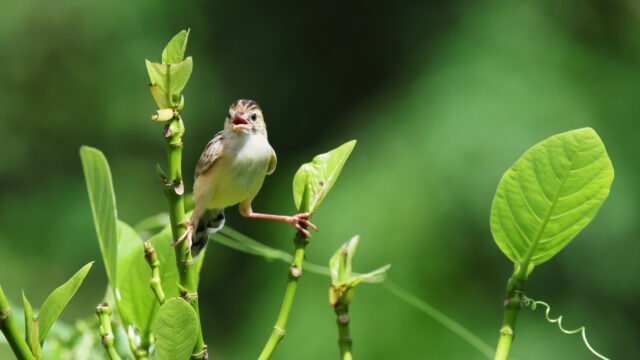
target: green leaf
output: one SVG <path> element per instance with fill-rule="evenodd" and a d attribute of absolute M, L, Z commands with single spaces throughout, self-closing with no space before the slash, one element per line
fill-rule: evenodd
<path fill-rule="evenodd" d="M 170 66 L 170 78 L 171 83 L 170 85 L 172 97 L 180 94 L 186 85 L 189 79 L 192 72 L 193 65 L 192 61 L 192 57 L 187 57 L 186 59 L 178 63 L 172 64 Z"/>
<path fill-rule="evenodd" d="M 66 282 L 51 293 L 44 302 L 38 315 L 39 323 L 39 342 L 42 344 L 50 328 L 59 316 L 78 289 L 92 266 L 94 262 L 91 262 L 83 267 Z"/>
<path fill-rule="evenodd" d="M 80 153 L 86 182 L 95 226 L 100 247 L 104 262 L 109 283 L 114 287 L 116 276 L 117 238 L 116 218 L 117 220 L 115 197 L 110 170 L 107 161 L 102 152 L 97 149 L 86 146 L 81 146 Z"/>
<path fill-rule="evenodd" d="M 502 177 L 492 204 L 490 220 L 493 237 L 497 244 L 507 257 L 513 261 L 520 278 L 525 279 L 535 266 L 544 262 L 561 250 L 591 221 L 608 195 L 614 175 L 613 167 L 601 140 L 592 128 L 584 128 L 555 135 L 530 148 Z"/>
<path fill-rule="evenodd" d="M 198 332 L 198 322 L 196 314 L 194 310 L 186 301 L 181 298 L 173 298 L 166 301 L 159 310 L 157 317 L 153 326 L 153 333 L 156 338 L 155 346 L 157 355 L 160 360 L 185 360 L 189 359 L 196 343 Z"/>
<path fill-rule="evenodd" d="M 137 233 L 126 223 L 119 221 L 118 226 L 119 230 L 118 255 L 118 273 L 127 275 L 118 276 L 115 294 L 117 307 L 122 320 L 128 326 L 133 325 L 142 332 L 142 336 L 151 332 L 153 321 L 160 306 L 155 295 L 150 287 L 151 270 L 144 257 L 143 241 Z M 176 266 L 175 249 L 170 245 L 173 240 L 170 227 L 166 226 L 163 230 L 149 239 L 155 250 L 160 262 L 160 273 L 163 289 L 167 298 L 180 296 L 176 285 L 179 280 L 178 271 Z M 198 275 L 204 259 L 204 250 L 193 264 Z"/>
<path fill-rule="evenodd" d="M 135 231 L 142 235 L 142 233 L 146 234 L 157 229 L 161 229 L 170 224 L 170 218 L 168 213 L 163 212 L 151 216 L 144 219 L 137 223 L 134 227 Z"/>
<path fill-rule="evenodd" d="M 35 315 L 33 309 L 30 303 L 26 297 L 24 290 L 22 292 L 24 310 L 25 326 L 25 339 L 29 348 L 33 351 L 33 345 L 37 342 L 38 334 L 34 332 L 33 321 L 34 323 Z"/>
<path fill-rule="evenodd" d="M 136 232 L 124 222 L 118 220 L 118 253 L 117 270 L 120 275 L 117 277 L 115 289 L 115 298 L 118 314 L 127 328 L 132 324 L 144 334 L 149 334 L 154 317 L 159 308 L 159 304 L 150 286 L 151 271 L 144 257 L 142 240 Z"/>
<path fill-rule="evenodd" d="M 349 287 L 353 287 L 362 281 L 366 281 L 372 283 L 378 283 L 384 281 L 385 274 L 391 266 L 391 264 L 387 264 L 377 269 L 365 274 L 361 274 L 356 276 L 353 276 L 343 284 Z"/>
<path fill-rule="evenodd" d="M 146 65 L 152 86 L 152 93 L 156 99 L 158 95 L 153 91 L 158 91 L 166 96 L 170 92 L 172 98 L 171 102 L 167 101 L 171 108 L 175 104 L 174 97 L 178 97 L 188 81 L 192 71 L 193 65 L 191 56 L 180 62 L 172 64 L 151 62 L 152 61 L 146 60 Z M 157 89 L 153 86 L 157 84 Z"/>
<path fill-rule="evenodd" d="M 188 40 L 188 37 L 190 30 L 182 30 L 171 39 L 164 49 L 162 53 L 162 63 L 177 63 L 183 60 Z"/>
<path fill-rule="evenodd" d="M 336 181 L 345 163 L 352 151 L 356 143 L 356 140 L 352 140 L 326 153 L 315 156 L 313 161 L 302 165 L 294 176 L 293 185 L 293 193 L 296 206 L 300 212 L 309 212 L 313 213 L 317 208 Z"/>
<path fill-rule="evenodd" d="M 331 271 L 330 276 L 331 274 L 332 285 L 337 286 L 341 285 L 348 281 L 351 277 L 352 269 L 352 263 L 359 240 L 359 236 L 356 235 L 340 247 L 340 249 L 334 254 L 330 260 L 329 267 Z"/>
<path fill-rule="evenodd" d="M 352 264 L 359 240 L 359 236 L 355 236 L 344 244 L 341 247 L 332 257 L 329 264 L 331 280 L 334 287 L 338 287 L 342 286 L 349 287 L 353 287 L 362 281 L 373 282 L 380 282 L 384 280 L 383 274 L 392 266 L 388 264 L 373 271 L 365 274 L 352 274 Z"/>

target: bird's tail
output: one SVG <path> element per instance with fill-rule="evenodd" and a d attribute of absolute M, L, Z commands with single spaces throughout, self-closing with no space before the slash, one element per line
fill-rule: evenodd
<path fill-rule="evenodd" d="M 224 226 L 225 218 L 223 209 L 208 209 L 199 217 L 193 240 L 191 251 L 194 261 L 198 255 L 206 246 L 210 235 L 220 230 Z"/>

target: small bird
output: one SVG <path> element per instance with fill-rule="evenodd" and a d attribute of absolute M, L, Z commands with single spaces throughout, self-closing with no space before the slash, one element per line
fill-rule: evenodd
<path fill-rule="evenodd" d="M 225 120 L 224 130 L 217 133 L 207 145 L 196 166 L 193 195 L 195 206 L 190 220 L 184 221 L 187 227 L 185 233 L 172 245 L 176 245 L 186 238 L 194 257 L 205 247 L 210 233 L 218 231 L 224 224 L 224 208 L 239 204 L 239 213 L 245 217 L 281 220 L 291 224 L 309 238 L 310 234 L 307 227 L 317 230 L 317 227 L 307 220 L 309 213 L 302 213 L 292 216 L 264 214 L 253 212 L 251 203 L 258 193 L 266 175 L 272 174 L 276 167 L 277 160 L 275 152 L 268 141 L 266 126 L 261 109 L 254 100 L 240 99 L 233 103 Z"/>

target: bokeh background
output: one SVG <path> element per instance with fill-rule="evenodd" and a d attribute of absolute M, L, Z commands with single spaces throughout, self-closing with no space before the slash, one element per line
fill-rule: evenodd
<path fill-rule="evenodd" d="M 148 120 L 155 106 L 148 90 L 144 58 L 158 60 L 163 46 L 180 28 L 192 28 L 187 54 L 194 57 L 194 73 L 186 88 L 184 174 L 192 174 L 200 151 L 221 126 L 229 104 L 237 98 L 252 98 L 263 106 L 271 142 L 279 157 L 278 170 L 267 179 L 253 207 L 259 212 L 294 213 L 290 183 L 299 164 L 352 138 L 359 141 L 338 182 L 313 219 L 321 230 L 312 237 L 306 259 L 325 265 L 333 252 L 354 234 L 362 235 L 354 270 L 366 271 L 390 262 L 392 281 L 459 321 L 493 347 L 497 341 L 505 283 L 513 267 L 492 241 L 488 221 L 491 200 L 502 173 L 530 146 L 558 132 L 591 125 L 601 136 L 617 171 L 611 194 L 592 223 L 563 251 L 535 270 L 527 285 L 527 295 L 552 303 L 553 314 L 563 314 L 568 328 L 585 324 L 593 347 L 614 359 L 636 359 L 640 353 L 639 184 L 640 4 L 634 0 L 581 0 L 521 2 L 485 1 L 302 2 L 232 1 L 161 2 L 148 0 L 99 2 L 3 0 L 0 15 L 0 282 L 15 304 L 23 287 L 34 305 L 89 260 L 98 262 L 61 319 L 68 323 L 92 317 L 107 285 L 77 151 L 84 143 L 104 150 L 113 171 L 119 217 L 130 224 L 166 209 L 165 200 L 154 167 L 165 160 L 162 125 Z M 201 312 L 212 359 L 249 359 L 257 357 L 275 320 L 284 289 L 287 264 L 271 262 L 213 244 L 208 251 L 201 282 Z M 481 359 L 482 354 L 430 318 L 389 293 L 380 285 L 359 285 L 351 309 L 354 352 L 358 359 Z M 299 285 L 286 336 L 274 355 L 275 359 L 329 359 L 338 357 L 336 319 L 327 301 L 328 278 L 307 272 Z M 541 313 L 524 310 L 520 316 L 512 356 L 518 359 L 590 359 L 579 335 L 562 335 Z M 227 224 L 268 245 L 290 252 L 293 229 L 281 223 L 242 219 L 235 209 L 227 211 Z M 0 359 L 12 357 L 5 344 L 0 343 Z"/>

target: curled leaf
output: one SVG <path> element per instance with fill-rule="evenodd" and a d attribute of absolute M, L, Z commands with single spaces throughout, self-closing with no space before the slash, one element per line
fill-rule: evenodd
<path fill-rule="evenodd" d="M 157 83 L 153 83 L 149 85 L 149 88 L 155 101 L 160 109 L 164 109 L 169 107 L 166 96 L 161 90 Z"/>
<path fill-rule="evenodd" d="M 343 285 L 351 278 L 352 268 L 352 262 L 359 240 L 359 236 L 356 235 L 340 247 L 340 249 L 331 257 L 329 264 L 332 285 L 337 286 Z"/>
<path fill-rule="evenodd" d="M 160 109 L 156 111 L 156 115 L 151 115 L 151 119 L 155 121 L 167 121 L 173 119 L 175 115 L 176 111 L 172 108 L 163 108 L 165 109 Z"/>
<path fill-rule="evenodd" d="M 385 265 L 369 273 L 361 274 L 352 273 L 352 264 L 353 260 L 359 240 L 359 236 L 355 236 L 341 246 L 339 250 L 334 254 L 330 260 L 329 266 L 330 270 L 330 275 L 333 287 L 339 287 L 350 288 L 365 280 L 369 282 L 382 282 L 384 273 L 390 268 L 390 264 Z"/>

